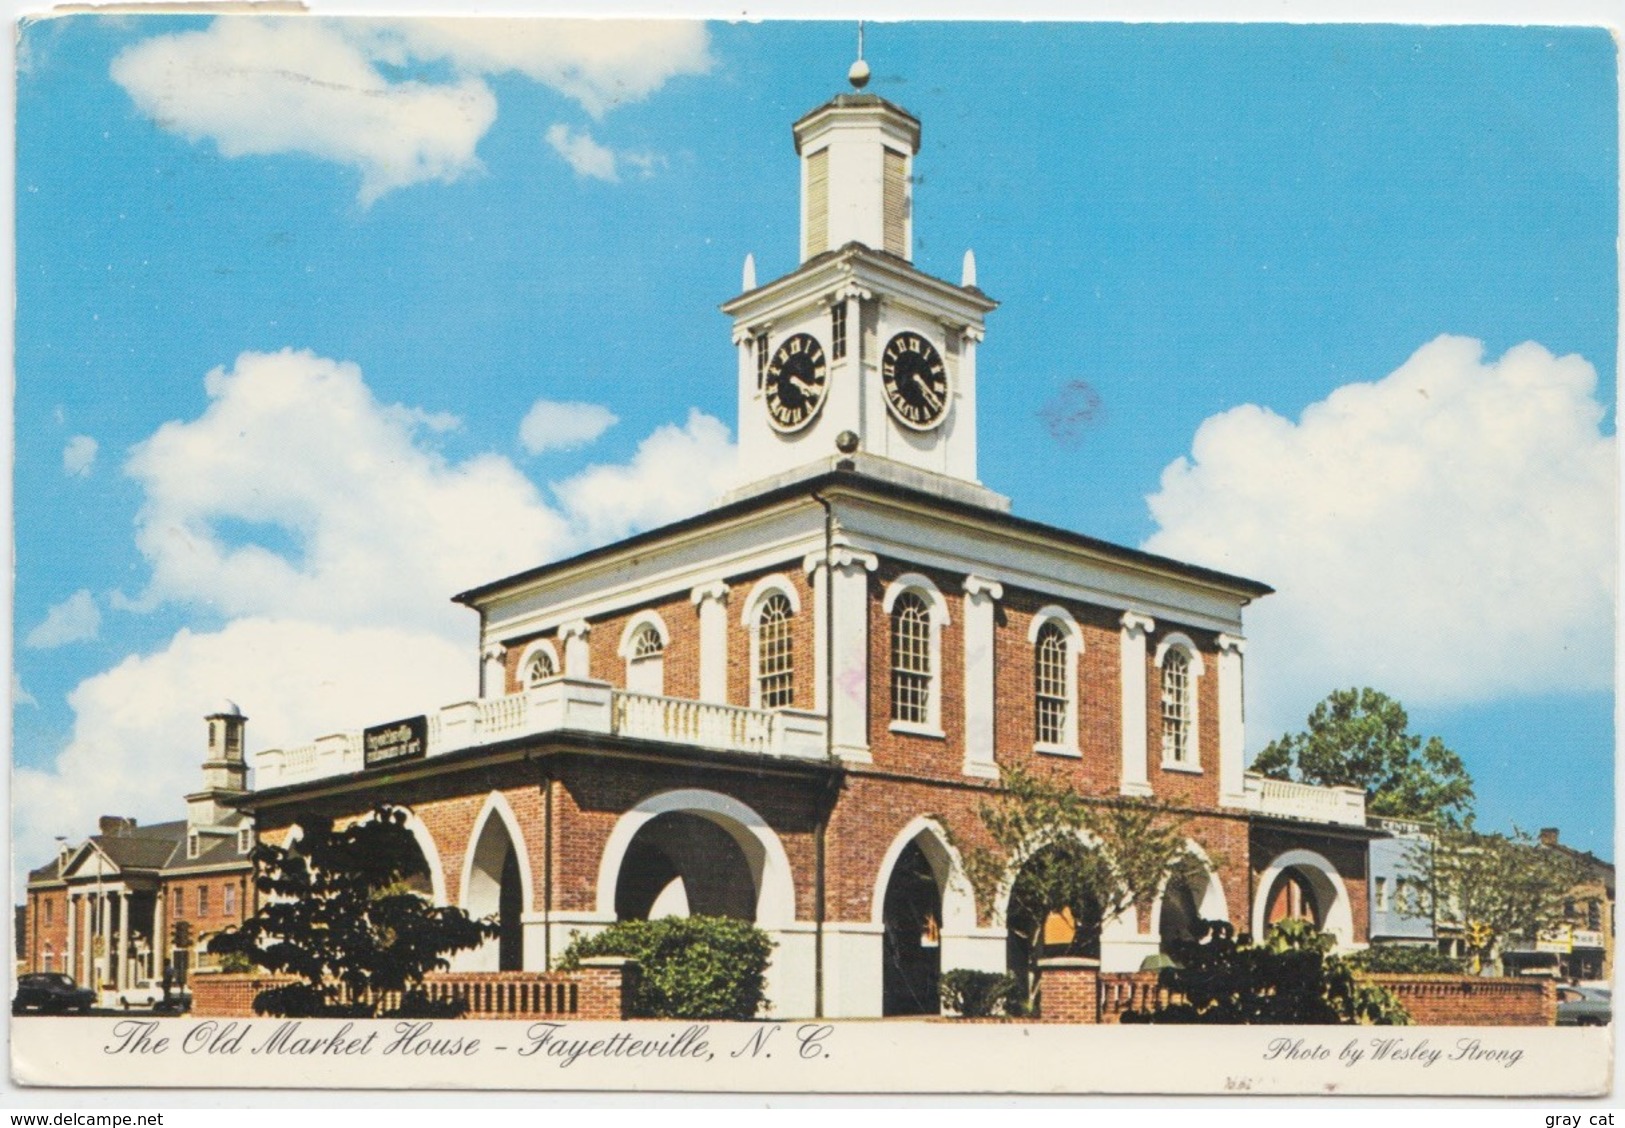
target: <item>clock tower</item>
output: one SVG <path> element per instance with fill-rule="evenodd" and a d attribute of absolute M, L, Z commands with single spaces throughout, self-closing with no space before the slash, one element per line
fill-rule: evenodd
<path fill-rule="evenodd" d="M 976 464 L 976 355 L 986 316 L 997 304 L 975 286 L 974 260 L 967 251 L 960 285 L 923 273 L 912 264 L 912 171 L 920 140 L 920 122 L 901 107 L 861 90 L 869 74 L 860 60 L 850 75 L 855 92 L 841 94 L 804 116 L 792 126 L 801 172 L 800 266 L 776 280 L 757 286 L 753 259 L 746 259 L 743 293 L 721 307 L 732 319 L 738 358 L 739 449 L 745 485 L 730 496 L 742 497 L 826 471 L 842 460 L 865 474 L 891 479 L 963 501 L 1007 511 L 1008 500 L 980 486 Z"/>

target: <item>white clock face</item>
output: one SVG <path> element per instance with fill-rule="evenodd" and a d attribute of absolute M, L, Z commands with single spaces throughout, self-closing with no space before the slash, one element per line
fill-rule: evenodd
<path fill-rule="evenodd" d="M 945 418 L 948 400 L 948 380 L 943 360 L 934 345 L 919 333 L 905 332 L 893 335 L 882 356 L 881 373 L 886 402 L 894 417 L 905 426 L 915 430 L 928 430 L 940 424 Z"/>
<path fill-rule="evenodd" d="M 764 395 L 769 421 L 775 429 L 787 433 L 798 431 L 810 424 L 822 406 L 827 392 L 827 368 L 822 345 L 808 333 L 794 334 L 781 343 L 774 352 L 764 374 Z"/>

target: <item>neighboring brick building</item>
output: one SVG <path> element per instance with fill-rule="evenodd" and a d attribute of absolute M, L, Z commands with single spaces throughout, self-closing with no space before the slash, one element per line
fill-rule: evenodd
<path fill-rule="evenodd" d="M 459 594 L 480 618 L 480 698 L 256 757 L 256 792 L 240 800 L 267 841 L 287 842 L 302 818 L 358 818 L 383 801 L 409 808 L 433 898 L 500 921 L 499 936 L 456 962 L 461 970 L 549 969 L 573 935 L 621 919 L 688 911 L 754 919 L 776 942 L 768 989 L 777 1016 L 936 1012 L 936 977 L 951 967 L 998 969 L 1027 960 L 996 911 L 978 911 L 960 853 L 983 836 L 977 812 L 1009 765 L 1057 777 L 1094 797 L 1154 796 L 1184 813 L 1191 853 L 1214 864 L 1173 882 L 1147 914 L 1106 922 L 1100 953 L 1105 970 L 1135 970 L 1195 916 L 1228 918 L 1247 930 L 1287 915 L 1312 916 L 1348 946 L 1366 941 L 1366 827 L 1360 792 L 1261 780 L 1244 771 L 1242 610 L 1268 586 L 1022 519 L 976 477 L 976 355 L 993 301 L 976 286 L 971 257 L 957 285 L 912 266 L 912 170 L 920 123 L 878 96 L 842 94 L 794 125 L 803 171 L 800 267 L 761 287 L 747 262 L 744 293 L 726 304 L 736 348 L 742 486 L 707 513 Z"/>
<path fill-rule="evenodd" d="M 80 983 L 113 992 L 144 978 L 161 979 L 168 968 L 179 979 L 212 963 L 205 946 L 209 937 L 253 914 L 255 896 L 249 854 L 253 845 L 252 821 L 229 804 L 247 795 L 244 750 L 245 718 L 232 706 L 208 717 L 209 745 L 203 768 L 203 788 L 187 796 L 187 819 L 140 827 L 131 817 L 103 816 L 97 834 L 77 844 L 62 843 L 57 860 L 28 873 L 23 966 L 29 971 L 66 971 Z"/>

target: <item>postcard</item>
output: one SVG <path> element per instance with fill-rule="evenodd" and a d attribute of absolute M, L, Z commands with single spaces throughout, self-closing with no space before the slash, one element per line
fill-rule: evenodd
<path fill-rule="evenodd" d="M 10 1032 L 15 1096 L 98 1088 L 1601 1096 L 1611 1085 L 1619 186 L 1617 48 L 1608 27 L 1057 22 L 666 22 L 188 12 L 55 13 L 17 27 L 13 875 L 18 926 Z"/>

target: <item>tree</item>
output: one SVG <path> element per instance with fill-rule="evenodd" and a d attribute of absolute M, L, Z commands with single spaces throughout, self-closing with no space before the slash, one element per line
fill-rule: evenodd
<path fill-rule="evenodd" d="M 1510 942 L 1535 943 L 1542 933 L 1563 924 L 1571 891 L 1586 878 L 1583 865 L 1566 853 L 1541 847 L 1536 840 L 1515 828 L 1511 835 L 1480 833 L 1469 828 L 1446 830 L 1433 839 L 1418 839 L 1405 860 L 1406 875 L 1419 891 L 1421 911 L 1432 911 L 1437 925 L 1459 927 L 1475 972 L 1498 958 Z"/>
<path fill-rule="evenodd" d="M 254 1004 L 260 1013 L 302 1017 L 324 1015 L 373 1016 L 389 994 L 400 993 L 405 1007 L 422 1006 L 421 985 L 426 972 L 448 967 L 447 954 L 476 947 L 497 931 L 494 923 L 473 921 L 461 909 L 432 905 L 405 882 L 422 864 L 422 854 L 406 823 L 406 811 L 382 805 L 368 819 L 335 831 L 330 822 L 304 822 L 304 834 L 293 849 L 260 844 L 251 855 L 258 871 L 257 888 L 267 896 L 257 915 L 213 938 L 209 950 L 221 955 L 236 953 L 273 972 L 291 973 L 305 982 L 261 991 Z"/>
<path fill-rule="evenodd" d="M 1066 950 L 1073 953 L 1097 952 L 1103 923 L 1137 908 L 1147 908 L 1171 877 L 1207 867 L 1186 849 L 1182 821 L 1161 805 L 1140 799 L 1089 800 L 1066 785 L 1031 775 L 1018 768 L 1005 768 L 998 796 L 980 806 L 980 819 L 992 843 L 965 851 L 965 869 L 984 911 L 993 911 L 996 894 L 1014 869 L 1006 915 L 1007 926 L 1035 956 L 1042 950 L 1046 923 L 1057 915 L 1069 920 L 1074 932 Z"/>
<path fill-rule="evenodd" d="M 1124 1015 L 1124 1021 L 1179 1024 L 1338 1024 L 1409 1025 L 1409 1015 L 1396 997 L 1385 988 L 1358 982 L 1348 964 L 1334 953 L 1335 939 L 1306 921 L 1285 920 L 1274 927 L 1263 944 L 1255 944 L 1245 935 L 1238 940 L 1230 923 L 1218 921 L 1200 921 L 1197 939 L 1174 942 L 1171 954 L 1177 965 L 1162 969 L 1158 984 L 1178 1000 L 1148 1014 Z"/>
<path fill-rule="evenodd" d="M 1474 797 L 1473 784 L 1460 757 L 1435 736 L 1426 740 L 1409 732 L 1409 719 L 1401 703 L 1372 688 L 1336 690 L 1314 707 L 1307 720 L 1307 731 L 1286 735 L 1270 743 L 1253 762 L 1252 769 L 1268 777 L 1323 786 L 1349 786 L 1365 789 L 1369 813 L 1393 817 L 1429 820 L 1452 828 L 1470 820 Z"/>
<path fill-rule="evenodd" d="M 751 1021 L 769 1002 L 765 995 L 766 971 L 775 942 L 749 921 L 719 916 L 695 916 L 640 920 L 622 920 L 591 936 L 575 936 L 559 961 L 560 970 L 575 970 L 584 958 L 596 956 L 624 956 L 638 961 L 638 974 L 630 1008 L 635 1017 Z"/>

